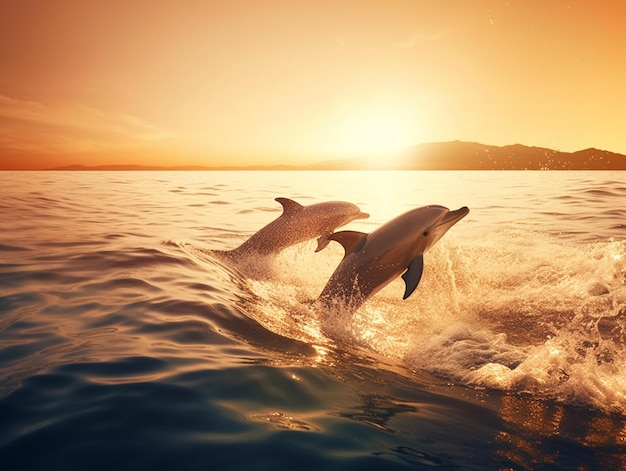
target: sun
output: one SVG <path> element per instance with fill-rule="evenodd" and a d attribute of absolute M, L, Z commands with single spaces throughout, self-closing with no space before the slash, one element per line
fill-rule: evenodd
<path fill-rule="evenodd" d="M 407 107 L 387 104 L 383 105 L 357 106 L 342 115 L 337 130 L 338 134 L 336 143 L 342 152 L 355 156 L 371 157 L 387 155 L 391 155 L 419 142 L 419 120 L 414 111 Z"/>

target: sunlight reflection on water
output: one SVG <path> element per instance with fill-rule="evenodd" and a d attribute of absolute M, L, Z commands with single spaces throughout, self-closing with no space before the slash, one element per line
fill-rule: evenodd
<path fill-rule="evenodd" d="M 361 172 L 54 172 L 1 174 L 0 225 L 0 417 L 0 458 L 12 464 L 24 459 L 26 469 L 42 468 L 44 459 L 95 469 L 115 466 L 111 459 L 91 460 L 113 448 L 129 457 L 146 456 L 137 466 L 177 463 L 172 457 L 188 453 L 190 461 L 207 465 L 230 462 L 235 454 L 242 470 L 264 460 L 276 466 L 303 462 L 336 469 L 360 464 L 484 469 L 484 463 L 528 469 L 542 465 L 615 469 L 623 466 L 626 388 L 622 372 L 626 362 L 626 249 L 624 235 L 626 180 L 614 172 Z M 427 253 L 424 277 L 416 294 L 402 302 L 402 280 L 394 281 L 347 321 L 355 342 L 343 342 L 322 331 L 312 303 L 343 255 L 336 243 L 315 254 L 315 242 L 294 246 L 271 260 L 249 259 L 245 275 L 213 259 L 207 250 L 233 248 L 281 213 L 278 195 L 307 204 L 330 200 L 351 201 L 372 217 L 352 222 L 348 228 L 367 232 L 408 209 L 429 204 L 471 208 L 471 213 Z M 290 458 L 266 455 L 267 449 L 286 450 Z"/>

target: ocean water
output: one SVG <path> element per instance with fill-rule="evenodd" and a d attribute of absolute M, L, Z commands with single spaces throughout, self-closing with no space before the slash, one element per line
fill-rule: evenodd
<path fill-rule="evenodd" d="M 0 470 L 97 470 L 456 469 L 481 470 L 566 469 L 626 469 L 626 172 L 350 172 L 1 172 L 0 182 Z M 337 243 L 316 254 L 314 240 L 292 247 L 275 257 L 251 257 L 234 268 L 211 258 L 210 249 L 232 249 L 280 214 L 279 195 L 306 205 L 335 199 L 355 203 L 372 217 L 350 223 L 346 228 L 368 232 L 402 212 L 427 204 L 470 208 L 470 214 L 457 224 L 426 254 L 424 275 L 417 291 L 404 302 L 402 280 L 392 282 L 336 328 L 351 332 L 348 340 L 322 328 L 313 302 L 344 254 Z"/>

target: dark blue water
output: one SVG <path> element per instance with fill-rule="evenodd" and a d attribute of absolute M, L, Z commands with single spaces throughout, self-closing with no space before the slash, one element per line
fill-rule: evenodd
<path fill-rule="evenodd" d="M 0 179 L 0 470 L 147 469 L 621 469 L 626 467 L 626 353 L 623 330 L 626 313 L 626 179 L 621 173 L 517 172 L 387 172 L 260 172 L 3 173 Z M 311 303 L 342 256 L 338 247 L 314 254 L 315 245 L 303 244 L 274 259 L 250 259 L 236 270 L 211 258 L 208 248 L 231 248 L 281 213 L 275 196 L 289 196 L 305 204 L 334 199 L 351 200 L 373 216 L 353 226 L 366 232 L 409 208 L 433 203 L 473 210 L 427 256 L 423 282 L 411 298 L 402 302 L 402 286 L 394 283 L 373 298 L 350 321 L 351 341 L 322 332 Z"/>

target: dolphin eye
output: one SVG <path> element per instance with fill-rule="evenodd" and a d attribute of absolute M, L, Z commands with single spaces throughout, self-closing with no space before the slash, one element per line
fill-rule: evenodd
<path fill-rule="evenodd" d="M 424 231 L 423 234 L 424 237 L 426 237 L 430 234 L 429 233 L 428 231 Z"/>

